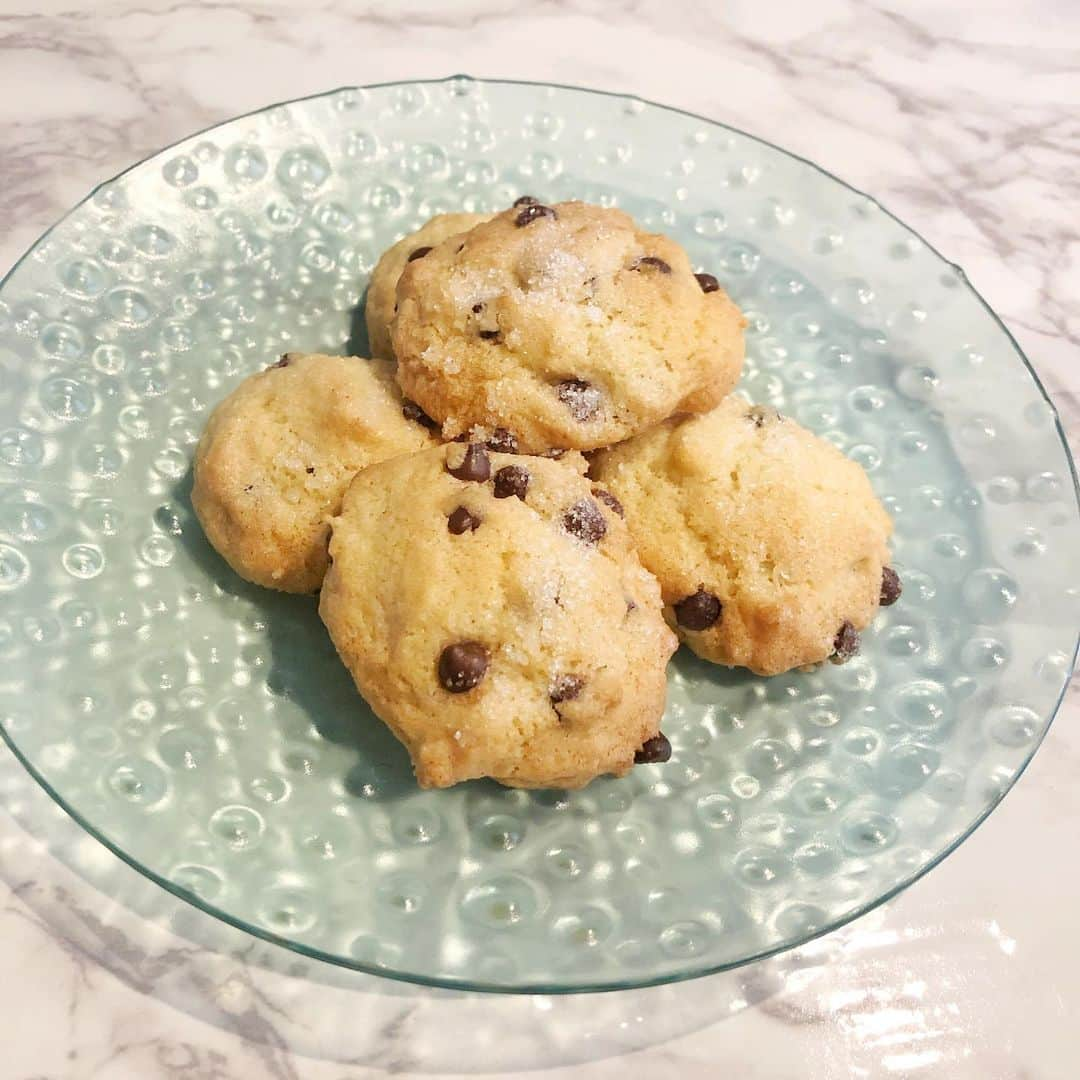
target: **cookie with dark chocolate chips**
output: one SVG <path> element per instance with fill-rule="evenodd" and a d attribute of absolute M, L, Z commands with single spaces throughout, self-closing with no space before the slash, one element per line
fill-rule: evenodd
<path fill-rule="evenodd" d="M 487 222 L 440 244 L 406 267 L 397 292 L 398 311 L 391 327 L 401 389 L 442 426 L 445 436 L 504 427 L 515 434 L 520 452 L 534 455 L 555 448 L 589 450 L 623 441 L 675 413 L 707 411 L 732 389 L 740 373 L 743 355 L 743 318 L 724 290 L 697 277 L 685 251 L 672 239 L 642 230 L 623 211 L 575 202 L 548 204 L 525 198 Z"/>
<path fill-rule="evenodd" d="M 331 520 L 330 569 L 319 598 L 320 614 L 363 699 L 407 748 L 422 787 L 442 787 L 486 775 L 511 786 L 575 788 L 603 774 L 624 775 L 657 736 L 666 693 L 666 666 L 677 641 L 665 622 L 659 586 L 640 564 L 625 522 L 593 493 L 580 454 L 565 461 L 494 451 L 475 440 L 468 444 L 449 443 L 363 470 L 354 478 L 340 513 Z"/>
<path fill-rule="evenodd" d="M 292 352 L 241 382 L 213 411 L 195 453 L 192 504 L 208 540 L 239 576 L 270 589 L 310 595 L 319 588 L 326 568 L 327 516 L 335 512 L 356 471 L 371 463 L 436 444 L 430 432 L 410 420 L 388 361 Z"/>
<path fill-rule="evenodd" d="M 590 456 L 590 478 L 620 501 L 643 562 L 661 582 L 669 622 L 692 652 L 707 660 L 768 676 L 830 660 L 844 664 L 856 655 L 880 606 L 897 601 L 901 582 L 889 565 L 888 540 L 893 526 L 863 470 L 834 446 L 766 405 L 752 405 L 732 395 L 706 415 L 675 417 L 634 438 Z"/>

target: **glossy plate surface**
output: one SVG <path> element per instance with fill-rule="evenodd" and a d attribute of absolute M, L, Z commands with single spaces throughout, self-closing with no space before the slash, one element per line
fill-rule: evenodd
<path fill-rule="evenodd" d="M 562 87 L 455 79 L 342 90 L 238 118 L 174 146 L 99 188 L 24 256 L 0 290 L 0 713 L 7 742 L 64 808 L 139 869 L 212 913 L 313 956 L 410 980 L 487 989 L 560 991 L 637 985 L 703 974 L 801 942 L 876 905 L 928 869 L 984 818 L 1023 770 L 1057 708 L 1076 649 L 1080 542 L 1075 475 L 1055 414 L 1017 346 L 959 271 L 875 203 L 809 163 L 720 124 L 634 99 Z M 207 546 L 189 506 L 191 456 L 209 409 L 239 381 L 287 349 L 363 351 L 357 302 L 380 250 L 437 211 L 501 209 L 522 193 L 616 204 L 686 245 L 695 264 L 719 277 L 751 318 L 744 388 L 833 441 L 864 466 L 896 520 L 895 558 L 906 592 L 865 635 L 862 655 L 847 665 L 767 680 L 710 667 L 681 651 L 672 666 L 666 730 L 676 751 L 671 761 L 574 793 L 509 791 L 484 782 L 429 794 L 416 790 L 405 755 L 354 693 L 308 598 L 277 596 L 241 583 Z"/>

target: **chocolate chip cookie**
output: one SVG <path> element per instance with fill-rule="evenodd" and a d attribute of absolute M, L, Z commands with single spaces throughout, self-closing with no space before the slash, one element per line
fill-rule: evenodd
<path fill-rule="evenodd" d="M 435 215 L 419 229 L 395 243 L 383 253 L 375 267 L 369 283 L 365 304 L 365 319 L 372 357 L 394 358 L 389 328 L 395 312 L 397 283 L 405 266 L 410 262 L 425 257 L 435 245 L 490 219 L 491 214 L 457 213 Z"/>
<path fill-rule="evenodd" d="M 452 444 L 365 468 L 355 477 L 332 524 L 331 564 L 321 592 L 320 613 L 361 694 L 408 749 L 421 787 L 443 787 L 485 775 L 511 786 L 575 788 L 604 773 L 623 774 L 638 760 L 663 761 L 665 740 L 657 733 L 666 694 L 665 666 L 677 643 L 664 621 L 659 586 L 639 562 L 621 516 L 570 463 L 494 452 L 480 443 Z"/>
<path fill-rule="evenodd" d="M 623 440 L 678 411 L 701 411 L 711 407 L 735 386 L 743 361 L 743 318 L 714 277 L 695 273 L 684 250 L 668 237 L 643 232 L 625 212 L 572 201 L 549 206 L 532 201 L 515 206 L 462 235 L 448 239 L 404 267 L 397 285 L 397 311 L 391 331 L 402 391 L 440 424 L 447 439 L 476 427 L 509 429 L 524 452 L 535 453 L 554 448 L 592 449 Z"/>
<path fill-rule="evenodd" d="M 357 470 L 374 462 L 436 444 L 426 427 L 407 417 L 389 362 L 313 354 L 289 353 L 266 371 L 247 378 L 214 410 L 196 452 L 192 503 L 209 541 L 239 575 L 252 582 L 285 592 L 311 593 L 320 587 L 327 564 L 328 517 L 339 510 L 343 493 Z"/>
<path fill-rule="evenodd" d="M 840 663 L 859 651 L 859 632 L 870 623 L 880 604 L 894 603 L 900 594 L 900 580 L 888 564 L 892 524 L 862 469 L 829 444 L 773 410 L 732 396 L 706 415 L 672 419 L 627 442 L 595 455 L 589 474 L 619 499 L 643 562 L 660 580 L 668 621 L 694 652 L 705 659 L 770 675 L 831 658 Z"/>

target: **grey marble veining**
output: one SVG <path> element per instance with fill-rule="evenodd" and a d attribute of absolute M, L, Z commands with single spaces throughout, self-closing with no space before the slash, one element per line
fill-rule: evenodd
<path fill-rule="evenodd" d="M 81 833 L 5 754 L 0 762 L 0 932 L 10 975 L 1 990 L 6 1078 L 294 1078 L 338 1080 L 393 1074 L 436 1075 L 666 1076 L 1050 1078 L 1075 1076 L 1075 1013 L 1080 1001 L 1074 921 L 1080 877 L 1075 860 L 1080 701 L 1075 686 L 1045 745 L 1018 788 L 959 852 L 897 901 L 811 946 L 756 967 L 677 986 L 595 997 L 487 997 L 422 990 L 333 969 L 254 941 L 171 899 Z M 730 122 L 815 160 L 875 196 L 960 265 L 1007 322 L 1050 390 L 1073 440 L 1080 440 L 1080 233 L 1075 162 L 1080 145 L 1080 11 L 1067 0 L 1037 0 L 1029 5 L 833 0 L 715 5 L 557 0 L 525 7 L 502 0 L 384 3 L 127 2 L 14 4 L 0 1 L 0 267 L 8 267 L 42 230 L 96 183 L 167 143 L 241 111 L 337 85 L 465 72 L 575 83 L 632 92 Z"/>

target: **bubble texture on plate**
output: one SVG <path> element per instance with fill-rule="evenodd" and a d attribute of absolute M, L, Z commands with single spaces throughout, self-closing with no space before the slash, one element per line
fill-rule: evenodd
<path fill-rule="evenodd" d="M 314 956 L 407 979 L 460 986 L 558 991 L 643 984 L 707 972 L 806 940 L 891 895 L 952 848 L 1006 793 L 1041 739 L 1070 673 L 1076 642 L 1080 546 L 1074 473 L 1054 412 L 1015 345 L 960 272 L 872 201 L 799 158 L 704 119 L 629 98 L 539 85 L 482 82 L 464 78 L 338 91 L 237 119 L 178 144 L 101 187 L 28 252 L 0 291 L 0 711 L 5 738 L 58 801 L 140 869 L 208 910 Z M 509 791 L 484 782 L 426 794 L 415 788 L 405 754 L 357 697 L 308 599 L 270 594 L 240 582 L 208 547 L 189 507 L 191 455 L 209 411 L 238 381 L 289 349 L 364 352 L 360 303 L 367 276 L 383 248 L 436 212 L 497 210 L 522 194 L 614 204 L 685 243 L 697 268 L 721 279 L 750 320 L 743 390 L 827 437 L 865 468 L 896 521 L 895 562 L 905 585 L 901 602 L 881 612 L 853 662 L 767 680 L 708 666 L 682 651 L 673 663 L 665 727 L 673 759 L 573 793 Z"/>

